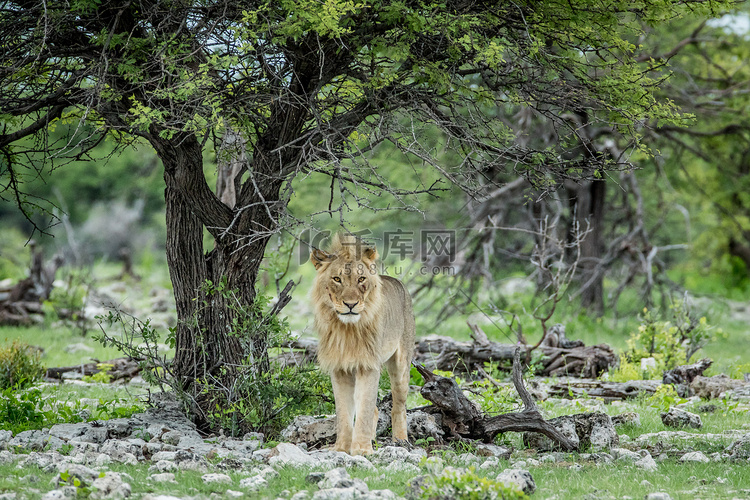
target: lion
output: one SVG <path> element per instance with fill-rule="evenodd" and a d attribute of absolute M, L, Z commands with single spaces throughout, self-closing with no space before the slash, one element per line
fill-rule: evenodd
<path fill-rule="evenodd" d="M 415 323 L 411 298 L 404 285 L 397 279 L 377 273 L 376 264 L 378 252 L 355 237 L 335 235 L 328 253 L 315 248 L 311 253 L 310 259 L 317 271 L 311 296 L 315 312 L 315 327 L 319 335 L 318 358 L 321 368 L 331 375 L 335 403 L 337 436 L 334 449 L 354 455 L 372 454 L 378 418 L 377 397 L 381 369 L 384 364 L 390 377 L 393 403 L 391 418 L 394 441 L 407 440 L 406 406 L 411 362 L 414 351 L 415 335 Z"/>

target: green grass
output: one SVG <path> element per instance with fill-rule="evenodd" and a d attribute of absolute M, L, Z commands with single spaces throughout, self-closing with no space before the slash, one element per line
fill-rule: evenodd
<path fill-rule="evenodd" d="M 41 347 L 43 351 L 41 361 L 47 367 L 54 367 L 71 366 L 77 364 L 91 362 L 92 358 L 103 361 L 123 356 L 117 349 L 103 347 L 89 336 L 83 338 L 75 328 L 64 326 L 41 326 L 17 327 L 1 326 L 0 331 L 0 341 L 3 345 L 8 344 L 17 339 L 30 345 Z M 93 352 L 84 352 L 72 353 L 66 352 L 66 347 L 76 343 L 81 343 L 93 349 Z"/>
<path fill-rule="evenodd" d="M 581 463 L 582 470 L 571 470 L 569 462 L 531 470 L 538 488 L 533 498 L 547 498 L 555 495 L 560 499 L 592 498 L 643 498 L 649 493 L 661 491 L 669 493 L 671 498 L 677 500 L 694 500 L 698 498 L 720 499 L 745 498 L 746 493 L 737 492 L 750 488 L 750 468 L 741 465 L 731 466 L 725 463 L 713 463 L 703 464 L 691 463 L 681 464 L 671 459 L 659 464 L 657 472 L 646 472 L 630 466 L 618 465 L 601 465 Z M 717 478 L 727 479 L 725 483 L 716 482 Z M 651 485 L 643 485 L 642 481 L 648 481 Z"/>

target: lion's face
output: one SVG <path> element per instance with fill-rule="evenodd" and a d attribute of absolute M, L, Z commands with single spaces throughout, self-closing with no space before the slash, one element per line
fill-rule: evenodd
<path fill-rule="evenodd" d="M 379 285 L 379 279 L 374 261 L 378 257 L 375 249 L 365 248 L 360 255 L 338 254 L 331 254 L 317 250 L 312 251 L 311 259 L 318 272 L 316 279 L 316 291 L 323 305 L 332 309 L 339 321 L 346 324 L 357 324 L 364 314 L 365 316 L 374 291 Z"/>

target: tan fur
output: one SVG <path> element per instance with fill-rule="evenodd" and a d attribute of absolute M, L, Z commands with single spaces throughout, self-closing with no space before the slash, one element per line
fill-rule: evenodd
<path fill-rule="evenodd" d="M 392 426 L 394 439 L 406 440 L 406 411 L 405 402 L 408 391 L 409 371 L 414 348 L 415 328 L 410 296 L 401 282 L 391 277 L 378 275 L 376 266 L 377 250 L 364 245 L 360 240 L 349 236 L 335 236 L 329 252 L 314 250 L 310 257 L 317 270 L 311 296 L 315 312 L 315 326 L 319 336 L 318 359 L 322 368 L 332 376 L 337 416 L 337 438 L 335 449 L 353 454 L 371 453 L 377 420 L 377 390 L 381 367 L 386 365 L 390 377 L 393 395 Z"/>

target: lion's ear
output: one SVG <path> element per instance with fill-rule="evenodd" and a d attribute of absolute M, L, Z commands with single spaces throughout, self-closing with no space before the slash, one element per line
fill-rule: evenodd
<path fill-rule="evenodd" d="M 363 251 L 363 260 L 365 260 L 371 263 L 377 260 L 379 256 L 376 248 L 374 247 L 366 247 Z"/>
<path fill-rule="evenodd" d="M 310 261 L 312 262 L 316 269 L 320 269 L 323 265 L 332 262 L 336 257 L 336 256 L 323 251 L 318 249 L 313 249 L 310 256 Z"/>

